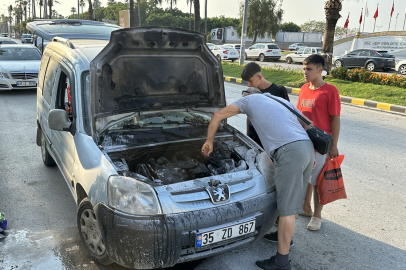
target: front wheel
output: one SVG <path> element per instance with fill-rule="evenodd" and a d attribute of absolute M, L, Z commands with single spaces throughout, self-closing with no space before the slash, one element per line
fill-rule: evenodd
<path fill-rule="evenodd" d="M 370 71 L 374 71 L 375 69 L 375 64 L 373 62 L 369 62 L 366 67 L 368 67 L 366 68 Z"/>
<path fill-rule="evenodd" d="M 266 59 L 265 58 L 264 54 L 260 54 L 259 57 L 259 61 L 262 62 Z"/>
<path fill-rule="evenodd" d="M 215 57 L 217 58 L 220 63 L 221 61 L 221 57 L 222 56 L 218 55 Z"/>
<path fill-rule="evenodd" d="M 286 58 L 286 63 L 291 64 L 292 63 L 292 59 L 289 57 Z"/>
<path fill-rule="evenodd" d="M 77 218 L 77 225 L 80 237 L 91 257 L 94 261 L 103 265 L 108 265 L 113 263 L 108 256 L 100 228 L 99 227 L 97 219 L 91 203 L 89 199 L 85 197 L 81 202 L 78 207 Z"/>
<path fill-rule="evenodd" d="M 398 72 L 403 75 L 406 75 L 406 65 L 401 65 L 399 68 Z"/>
<path fill-rule="evenodd" d="M 342 67 L 342 61 L 340 60 L 336 60 L 334 64 L 336 68 L 338 68 Z"/>
<path fill-rule="evenodd" d="M 245 52 L 244 56 L 244 60 L 247 60 L 247 54 Z"/>

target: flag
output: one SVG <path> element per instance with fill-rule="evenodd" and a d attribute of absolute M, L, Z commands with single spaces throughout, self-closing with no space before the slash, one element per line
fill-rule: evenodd
<path fill-rule="evenodd" d="M 369 12 L 366 4 L 365 18 L 366 16 L 367 18 L 369 16 Z"/>
<path fill-rule="evenodd" d="M 344 29 L 347 28 L 348 28 L 349 20 L 349 16 L 348 14 L 346 21 L 344 25 Z"/>
<path fill-rule="evenodd" d="M 394 0 L 393 2 L 393 6 L 392 7 L 390 16 L 392 17 L 394 10 Z"/>
<path fill-rule="evenodd" d="M 375 19 L 375 21 L 378 16 L 378 7 L 377 5 L 377 9 L 373 17 Z"/>
<path fill-rule="evenodd" d="M 359 24 L 363 23 L 362 22 L 362 18 L 363 20 L 362 15 L 362 10 L 361 12 L 360 19 L 359 20 Z"/>

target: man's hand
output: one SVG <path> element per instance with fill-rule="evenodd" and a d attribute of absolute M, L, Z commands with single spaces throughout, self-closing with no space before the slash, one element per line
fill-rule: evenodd
<path fill-rule="evenodd" d="M 334 145 L 329 153 L 330 158 L 333 158 L 331 159 L 338 157 L 339 153 L 338 148 L 335 146 Z"/>
<path fill-rule="evenodd" d="M 210 153 L 213 152 L 213 143 L 208 141 L 206 141 L 203 146 L 202 149 L 202 153 L 205 157 L 209 157 Z"/>

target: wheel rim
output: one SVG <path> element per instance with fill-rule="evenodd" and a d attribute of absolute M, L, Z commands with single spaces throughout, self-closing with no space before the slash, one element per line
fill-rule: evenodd
<path fill-rule="evenodd" d="M 405 75 L 406 75 L 406 65 L 403 65 L 399 67 L 399 70 L 400 74 Z"/>
<path fill-rule="evenodd" d="M 259 58 L 260 61 L 263 61 L 264 59 L 264 55 L 261 54 Z"/>
<path fill-rule="evenodd" d="M 367 68 L 369 71 L 373 71 L 374 69 L 374 64 L 372 63 L 368 63 Z"/>
<path fill-rule="evenodd" d="M 247 54 L 245 52 L 244 59 L 245 61 L 247 58 Z"/>
<path fill-rule="evenodd" d="M 292 61 L 291 58 L 287 58 L 286 61 L 289 65 Z"/>
<path fill-rule="evenodd" d="M 97 220 L 93 210 L 91 209 L 85 209 L 82 213 L 80 219 L 80 227 L 82 236 L 87 246 L 93 254 L 97 254 L 99 257 L 105 253 L 106 249 L 102 238 L 100 229 L 99 229 Z"/>
<path fill-rule="evenodd" d="M 341 67 L 342 66 L 341 61 L 337 60 L 335 63 L 336 68 L 337 67 Z"/>

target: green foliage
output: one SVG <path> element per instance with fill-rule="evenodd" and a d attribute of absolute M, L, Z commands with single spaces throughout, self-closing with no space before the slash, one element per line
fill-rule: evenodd
<path fill-rule="evenodd" d="M 347 78 L 347 73 L 348 69 L 341 67 L 340 68 L 336 68 L 331 70 L 330 73 L 334 78 L 336 78 L 344 80 Z"/>
<path fill-rule="evenodd" d="M 289 32 L 301 32 L 301 27 L 296 24 L 292 22 L 287 22 L 283 23 L 280 27 L 280 31 Z"/>
<path fill-rule="evenodd" d="M 305 23 L 300 26 L 301 27 L 301 31 L 306 32 L 311 32 L 324 33 L 325 29 L 326 23 L 325 21 L 319 21 L 313 20 Z M 357 32 L 358 29 L 354 28 L 350 29 L 344 29 L 344 28 L 340 26 L 336 26 L 334 36 L 335 38 L 339 38 L 345 36 L 345 34 L 353 33 Z"/>
<path fill-rule="evenodd" d="M 275 36 L 279 29 L 281 23 L 283 11 L 279 7 L 278 1 L 272 0 L 249 0 L 248 14 L 247 27 L 247 38 L 253 38 L 253 43 L 257 42 L 256 41 L 257 37 L 263 38 L 266 36 L 264 35 L 271 36 L 271 35 Z M 240 21 L 242 26 L 243 15 L 244 13 L 244 5 L 242 1 L 240 4 Z M 241 37 L 241 30 L 240 28 L 236 30 Z"/>

